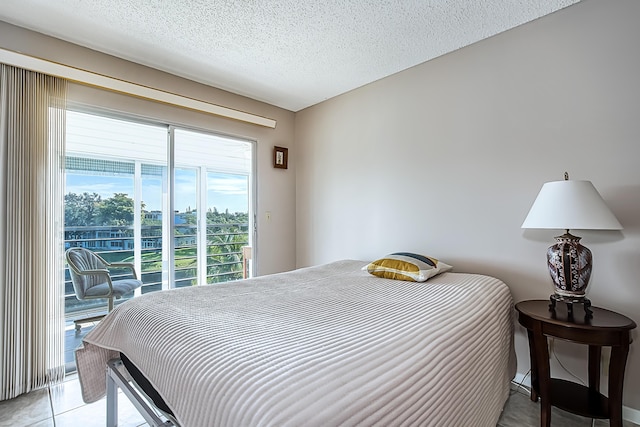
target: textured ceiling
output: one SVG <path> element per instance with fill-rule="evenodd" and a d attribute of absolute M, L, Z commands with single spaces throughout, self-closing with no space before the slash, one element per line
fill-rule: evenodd
<path fill-rule="evenodd" d="M 30 29 L 100 51 L 291 110 L 296 111 L 535 19 L 580 1 L 578 0 L 265 0 L 0 0 L 0 20 Z"/>

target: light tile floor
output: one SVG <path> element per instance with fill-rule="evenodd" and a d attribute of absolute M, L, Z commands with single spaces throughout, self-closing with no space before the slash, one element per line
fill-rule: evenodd
<path fill-rule="evenodd" d="M 90 404 L 86 404 L 82 401 L 79 383 L 76 375 L 72 375 L 64 382 L 45 389 L 34 391 L 11 400 L 0 402 L 0 426 L 24 427 L 29 426 L 39 427 L 50 426 L 60 427 L 73 426 L 91 427 L 96 426 L 104 427 L 106 423 L 106 399 Z M 118 425 L 130 427 L 142 426 L 146 425 L 144 419 L 126 397 L 120 392 L 118 401 L 119 409 Z"/>
<path fill-rule="evenodd" d="M 528 393 L 526 394 L 520 389 L 513 388 L 510 397 L 505 406 L 503 413 L 498 422 L 498 427 L 540 427 L 540 405 L 531 401 Z M 602 427 L 609 426 L 609 420 L 595 420 L 575 415 L 556 408 L 552 406 L 551 427 L 590 427 L 588 426 Z M 638 427 L 637 425 L 628 421 L 623 421 L 623 427 Z"/>
<path fill-rule="evenodd" d="M 84 404 L 81 399 L 79 383 L 76 375 L 70 375 L 66 381 L 60 384 L 26 394 L 14 399 L 0 402 L 0 426 L 23 427 L 48 427 L 83 426 L 81 427 L 105 426 L 106 399 L 92 404 Z M 530 401 L 528 395 L 514 389 L 506 405 L 497 427 L 539 427 L 539 405 Z M 118 425 L 127 427 L 146 426 L 145 420 L 121 392 L 119 398 L 119 416 Z M 552 408 L 552 427 L 587 427 L 592 425 L 592 420 L 574 415 Z M 600 427 L 609 425 L 608 421 L 597 420 L 594 425 Z M 637 427 L 635 424 L 625 421 L 624 427 Z"/>

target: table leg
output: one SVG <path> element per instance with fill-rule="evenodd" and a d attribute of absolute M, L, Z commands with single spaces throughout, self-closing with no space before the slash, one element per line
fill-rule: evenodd
<path fill-rule="evenodd" d="M 609 367 L 609 405 L 610 427 L 622 427 L 622 400 L 623 392 L 624 374 L 629 347 L 629 342 L 619 346 L 613 346 L 611 349 L 611 355 Z"/>
<path fill-rule="evenodd" d="M 589 345 L 588 368 L 588 372 L 589 388 L 596 391 L 599 391 L 600 387 L 601 361 L 601 346 Z"/>
<path fill-rule="evenodd" d="M 535 344 L 534 336 L 532 330 L 527 330 L 529 344 L 531 369 L 531 391 L 530 398 L 532 402 L 537 402 L 539 397 L 539 383 L 537 365 L 536 361 Z"/>
<path fill-rule="evenodd" d="M 535 350 L 535 362 L 531 361 L 533 366 L 535 364 L 537 373 L 538 393 L 540 398 L 541 414 L 541 427 L 550 427 L 551 417 L 551 396 L 550 377 L 549 356 L 548 345 L 546 336 L 542 332 L 542 323 L 536 322 L 533 328 L 533 347 Z"/>

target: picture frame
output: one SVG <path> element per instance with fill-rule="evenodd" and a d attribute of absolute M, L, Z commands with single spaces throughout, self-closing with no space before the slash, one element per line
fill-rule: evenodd
<path fill-rule="evenodd" d="M 288 148 L 282 147 L 274 146 L 273 155 L 273 168 L 288 169 Z"/>

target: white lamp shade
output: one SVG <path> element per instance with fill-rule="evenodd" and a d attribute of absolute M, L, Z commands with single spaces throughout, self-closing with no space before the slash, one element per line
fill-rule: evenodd
<path fill-rule="evenodd" d="M 620 223 L 609 209 L 598 192 L 590 181 L 583 181 L 566 180 L 545 183 L 539 193 L 521 228 L 549 229 L 618 230 L 623 228 Z"/>

